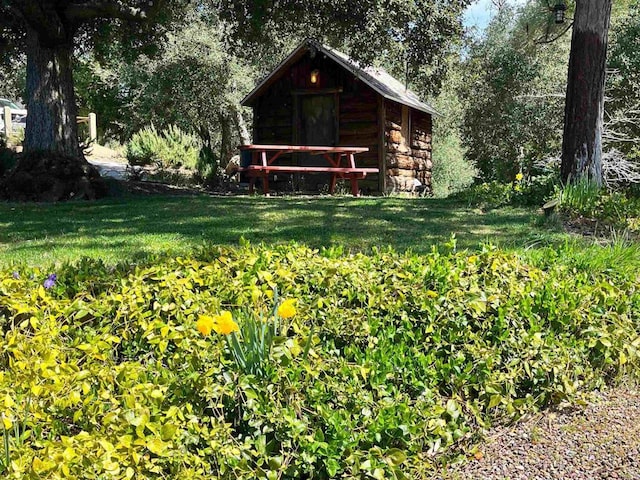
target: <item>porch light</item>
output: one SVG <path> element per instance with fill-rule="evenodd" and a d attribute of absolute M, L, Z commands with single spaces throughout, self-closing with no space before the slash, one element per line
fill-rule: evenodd
<path fill-rule="evenodd" d="M 312 72 L 311 70 L 310 79 L 311 84 L 315 84 L 314 85 L 318 83 L 319 75 L 320 73 L 318 69 L 314 69 Z"/>
<path fill-rule="evenodd" d="M 565 12 L 567 8 L 566 4 L 565 4 L 564 0 L 557 0 L 555 5 L 553 8 L 554 15 L 556 24 L 563 24 L 565 21 Z"/>

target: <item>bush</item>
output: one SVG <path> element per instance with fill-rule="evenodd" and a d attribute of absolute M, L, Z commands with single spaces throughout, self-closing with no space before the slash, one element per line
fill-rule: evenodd
<path fill-rule="evenodd" d="M 192 170 L 196 168 L 200 152 L 201 144 L 199 138 L 185 132 L 173 125 L 159 133 L 153 125 L 135 133 L 127 145 L 126 154 L 129 163 L 133 165 L 144 166 L 152 165 L 164 169 L 171 168 L 184 167 Z"/>
<path fill-rule="evenodd" d="M 604 189 L 586 180 L 568 184 L 560 192 L 561 208 L 565 214 L 571 217 L 585 217 L 599 221 L 615 229 L 627 229 L 633 232 L 640 233 L 640 198 L 634 194 L 632 189 L 613 191 Z"/>
<path fill-rule="evenodd" d="M 16 156 L 12 149 L 7 148 L 6 140 L 4 136 L 0 134 L 0 177 L 4 176 L 5 174 L 15 166 L 16 160 Z"/>
<path fill-rule="evenodd" d="M 439 141 L 434 142 L 432 180 L 434 196 L 441 198 L 446 197 L 451 194 L 462 190 L 470 186 L 478 173 L 477 169 L 470 162 L 465 159 L 465 152 L 460 139 L 457 135 L 449 134 Z"/>
<path fill-rule="evenodd" d="M 640 304 L 636 273 L 611 280 L 608 274 L 567 265 L 557 251 L 542 270 L 512 255 L 488 248 L 478 254 L 433 251 L 424 256 L 381 251 L 368 256 L 294 246 L 242 248 L 206 248 L 192 258 L 178 258 L 154 265 L 106 267 L 102 262 L 86 260 L 54 272 L 36 269 L 0 272 L 0 412 L 9 449 L 10 465 L 3 464 L 5 478 L 149 478 L 230 479 L 425 478 L 436 455 L 464 447 L 480 427 L 574 397 L 640 365 L 637 314 Z M 209 335 L 202 316 L 230 323 L 228 310 L 245 333 L 246 312 L 270 312 L 275 289 L 286 299 L 297 299 L 297 315 L 281 313 L 286 320 L 270 338 L 269 365 L 256 375 L 239 364 L 223 334 Z"/>
<path fill-rule="evenodd" d="M 519 173 L 511 184 L 497 181 L 485 182 L 475 185 L 454 195 L 454 199 L 483 208 L 497 208 L 508 205 L 530 207 L 540 207 L 557 191 L 559 182 L 558 175 L 554 173 L 543 173 L 526 177 Z"/>

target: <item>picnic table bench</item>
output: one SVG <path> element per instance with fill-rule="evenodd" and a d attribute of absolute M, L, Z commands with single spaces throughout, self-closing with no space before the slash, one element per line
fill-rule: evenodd
<path fill-rule="evenodd" d="M 249 191 L 253 194 L 255 182 L 258 177 L 262 178 L 263 192 L 266 196 L 269 192 L 269 173 L 331 173 L 329 191 L 332 195 L 335 190 L 336 182 L 338 178 L 350 179 L 352 195 L 359 196 L 358 180 L 365 178 L 368 173 L 379 173 L 379 168 L 362 168 L 356 167 L 354 156 L 358 153 L 366 152 L 370 149 L 363 147 L 304 146 L 278 145 L 252 145 L 240 145 L 240 150 L 244 152 L 251 152 L 251 163 L 240 167 L 239 171 L 247 173 L 250 178 Z M 327 160 L 328 165 L 308 166 L 284 165 L 277 165 L 273 163 L 284 155 L 295 153 L 307 153 L 311 155 L 318 155 Z"/>

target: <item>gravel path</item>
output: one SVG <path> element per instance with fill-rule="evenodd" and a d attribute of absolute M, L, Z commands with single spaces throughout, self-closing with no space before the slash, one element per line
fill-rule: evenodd
<path fill-rule="evenodd" d="M 569 410 L 545 412 L 525 422 L 509 427 L 501 427 L 489 431 L 486 443 L 480 447 L 479 453 L 465 465 L 451 467 L 442 478 L 449 480 L 475 479 L 490 480 L 555 480 L 640 479 L 640 388 L 621 387 L 594 395 L 593 401 L 586 406 Z"/>

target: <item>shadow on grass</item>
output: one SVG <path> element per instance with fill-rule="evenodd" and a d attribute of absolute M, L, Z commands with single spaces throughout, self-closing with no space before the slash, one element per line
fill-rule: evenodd
<path fill-rule="evenodd" d="M 185 252 L 203 243 L 237 244 L 241 236 L 253 243 L 283 243 L 294 241 L 316 247 L 342 245 L 351 250 L 367 251 L 374 247 L 391 246 L 398 250 L 429 251 L 433 245 L 450 239 L 455 233 L 459 248 L 476 249 L 485 241 L 511 249 L 520 249 L 542 238 L 544 245 L 559 239 L 534 225 L 536 213 L 522 209 L 502 209 L 485 213 L 447 200 L 420 198 L 283 197 L 276 198 L 252 197 L 216 197 L 205 195 L 188 196 L 134 196 L 89 203 L 74 202 L 50 205 L 18 204 L 0 204 L 0 260 L 4 263 L 14 260 L 30 263 L 42 260 L 62 261 L 83 256 L 101 257 L 108 261 L 166 251 Z"/>

